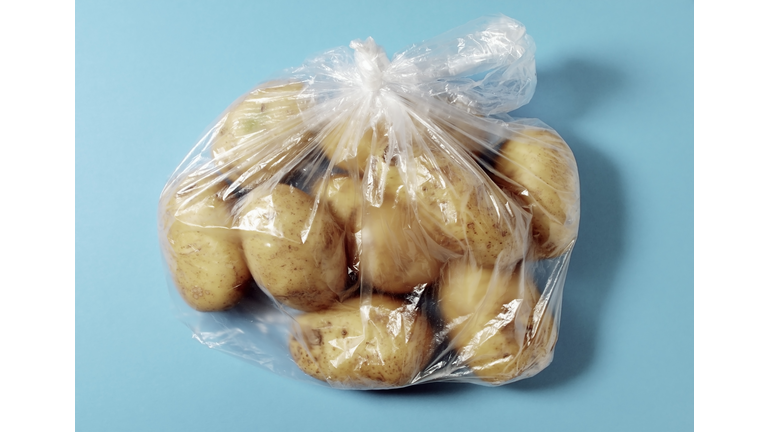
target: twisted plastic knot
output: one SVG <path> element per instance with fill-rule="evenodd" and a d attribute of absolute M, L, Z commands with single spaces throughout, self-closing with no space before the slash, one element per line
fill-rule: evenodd
<path fill-rule="evenodd" d="M 358 39 L 351 42 L 349 46 L 355 50 L 355 62 L 361 76 L 363 86 L 368 90 L 372 92 L 378 91 L 383 85 L 383 76 L 390 64 L 390 62 L 383 48 L 375 43 L 372 37 L 368 37 L 364 42 Z"/>

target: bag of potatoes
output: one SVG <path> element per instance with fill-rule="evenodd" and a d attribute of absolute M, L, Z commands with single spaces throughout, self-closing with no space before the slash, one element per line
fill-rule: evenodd
<path fill-rule="evenodd" d="M 177 169 L 162 192 L 159 207 L 159 236 L 177 312 L 199 341 L 285 375 L 342 388 L 363 389 L 395 388 L 435 381 L 457 381 L 496 386 L 535 375 L 551 362 L 557 338 L 563 285 L 579 222 L 579 186 L 574 154 L 556 132 L 537 119 L 514 119 L 506 114 L 530 101 L 535 87 L 534 44 L 522 24 L 503 15 L 480 19 L 389 57 L 369 38 L 322 54 L 243 95 L 224 112 Z"/>

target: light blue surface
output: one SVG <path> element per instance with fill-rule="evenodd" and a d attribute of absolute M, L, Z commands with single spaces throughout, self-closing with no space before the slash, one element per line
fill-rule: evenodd
<path fill-rule="evenodd" d="M 411 2 L 226 2 L 77 2 L 76 17 L 76 414 L 78 431 L 391 430 L 645 431 L 693 430 L 693 1 L 642 1 L 638 2 L 588 1 Z M 299 65 L 307 56 L 372 35 L 390 54 L 480 16 L 499 12 L 523 22 L 537 43 L 538 88 L 532 102 L 513 115 L 539 118 L 559 131 L 572 148 L 579 164 L 582 192 L 581 229 L 566 281 L 560 339 L 552 366 L 534 378 L 500 388 L 439 384 L 388 392 L 342 392 L 280 377 L 197 343 L 172 313 L 156 233 L 157 198 L 168 177 L 210 122 L 240 94 L 284 68 Z"/>

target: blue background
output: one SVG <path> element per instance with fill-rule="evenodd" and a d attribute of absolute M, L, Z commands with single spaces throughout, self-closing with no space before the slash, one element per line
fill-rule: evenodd
<path fill-rule="evenodd" d="M 422 428 L 445 430 L 595 431 L 676 431 L 693 429 L 693 2 L 660 0 L 637 2 L 595 1 L 410 1 L 379 2 L 109 2 L 79 1 L 76 6 L 76 422 L 80 431 L 131 431 L 416 430 Z M 534 378 L 497 388 L 455 384 L 435 384 L 388 392 L 343 392 L 284 378 L 197 343 L 172 311 L 156 234 L 156 204 L 165 181 L 210 123 L 239 95 L 280 70 L 297 65 L 313 54 L 372 35 L 390 54 L 485 14 L 501 12 L 524 23 L 537 43 L 538 86 L 532 102 L 513 115 L 540 118 L 558 131 L 572 147 L 579 166 L 582 191 L 582 220 L 565 287 L 561 331 L 553 364 Z"/>

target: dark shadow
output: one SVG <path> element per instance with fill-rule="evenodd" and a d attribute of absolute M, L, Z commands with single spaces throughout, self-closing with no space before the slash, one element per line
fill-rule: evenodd
<path fill-rule="evenodd" d="M 582 139 L 574 132 L 580 116 L 590 108 L 616 91 L 622 85 L 620 72 L 583 60 L 572 60 L 553 70 L 544 70 L 539 73 L 539 84 L 531 104 L 512 113 L 516 117 L 536 117 L 554 127 L 572 148 L 578 165 L 581 194 L 581 214 L 579 235 L 571 258 L 564 291 L 560 330 L 553 363 L 535 377 L 505 386 L 517 390 L 542 390 L 561 385 L 579 375 L 589 368 L 596 353 L 605 300 L 613 289 L 616 272 L 625 250 L 626 193 L 620 173 L 613 162 Z"/>
<path fill-rule="evenodd" d="M 274 301 L 260 288 L 254 280 L 251 280 L 244 296 L 240 303 L 230 310 L 232 314 L 238 314 L 246 317 L 249 316 L 260 316 L 274 311 L 275 307 Z"/>
<path fill-rule="evenodd" d="M 537 73 L 537 86 L 532 100 L 529 104 L 509 113 L 515 117 L 532 117 L 537 118 L 554 127 L 560 133 L 560 128 L 573 126 L 581 115 L 611 96 L 623 86 L 622 74 L 618 71 L 607 66 L 585 59 L 569 59 L 552 69 L 540 69 Z"/>
<path fill-rule="evenodd" d="M 462 393 L 465 393 L 473 390 L 480 390 L 476 386 L 464 383 L 444 382 L 434 382 L 402 388 L 389 390 L 374 390 L 362 392 L 366 395 L 370 395 L 373 397 L 422 397 L 426 396 L 431 397 L 448 397 Z"/>
<path fill-rule="evenodd" d="M 605 156 L 577 141 L 572 141 L 580 172 L 582 213 L 578 239 L 572 255 L 565 286 L 559 337 L 553 363 L 539 375 L 512 385 L 516 388 L 527 389 L 555 386 L 575 377 L 588 368 L 597 349 L 596 341 L 600 326 L 605 300 L 613 288 L 616 269 L 624 251 L 625 209 L 624 191 L 619 172 Z"/>

